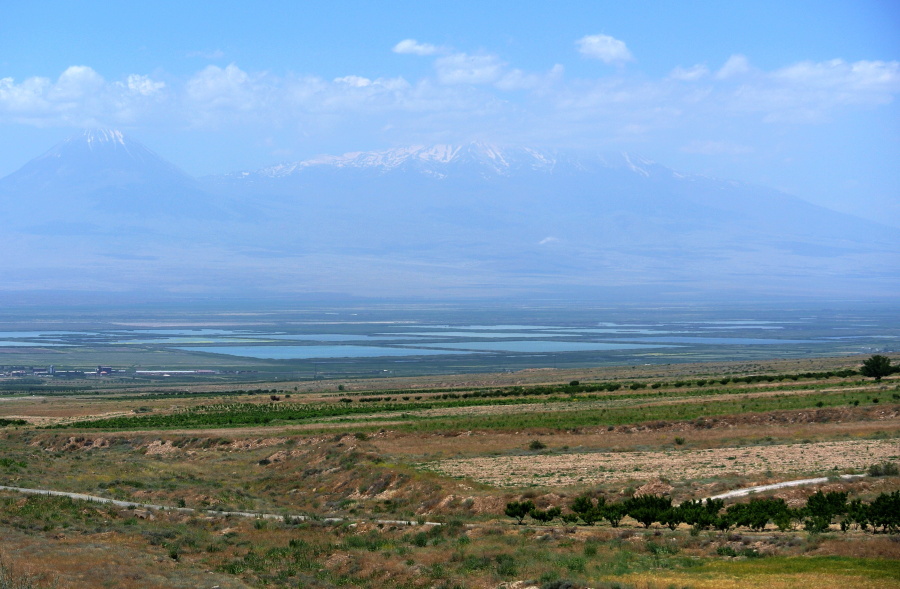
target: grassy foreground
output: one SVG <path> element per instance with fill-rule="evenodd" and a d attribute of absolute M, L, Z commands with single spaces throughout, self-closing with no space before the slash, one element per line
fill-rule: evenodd
<path fill-rule="evenodd" d="M 803 374 L 762 366 L 756 377 L 694 364 L 652 376 L 618 369 L 614 377 L 585 379 L 569 373 L 557 383 L 549 373 L 541 383 L 487 385 L 487 375 L 472 386 L 394 379 L 387 390 L 350 383 L 342 390 L 297 391 L 289 382 L 262 386 L 265 394 L 215 389 L 154 396 L 153 391 L 96 397 L 75 392 L 49 398 L 17 396 L 0 406 L 0 485 L 70 491 L 135 502 L 135 506 L 121 507 L 0 491 L 0 587 L 516 587 L 637 587 L 900 587 L 900 540 L 896 534 L 836 525 L 810 533 L 797 521 L 781 531 L 771 522 L 758 529 L 645 526 L 627 515 L 617 527 L 556 519 L 543 525 L 529 518 L 523 526 L 503 514 L 508 503 L 530 501 L 541 511 L 558 507 L 566 513 L 580 495 L 620 502 L 632 496 L 662 495 L 678 503 L 752 485 L 817 476 L 830 477 L 826 483 L 765 493 L 795 508 L 820 489 L 866 502 L 900 489 L 900 477 L 882 465 L 900 463 L 900 380 L 893 376 L 877 382 L 836 370 Z M 202 510 L 251 511 L 282 516 L 274 519 L 149 510 L 137 504 L 154 504 Z M 846 481 L 837 474 L 879 474 Z"/>

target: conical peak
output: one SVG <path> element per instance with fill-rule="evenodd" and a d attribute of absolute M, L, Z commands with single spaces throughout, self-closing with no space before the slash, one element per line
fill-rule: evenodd
<path fill-rule="evenodd" d="M 84 141 L 91 146 L 98 144 L 126 145 L 124 133 L 116 129 L 102 128 L 91 128 L 83 130 L 82 134 L 76 138 Z"/>

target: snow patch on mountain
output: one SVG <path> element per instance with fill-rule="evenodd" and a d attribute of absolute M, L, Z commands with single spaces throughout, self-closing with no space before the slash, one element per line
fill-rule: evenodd
<path fill-rule="evenodd" d="M 514 169 L 552 170 L 559 160 L 553 153 L 523 147 L 503 147 L 481 142 L 462 145 L 445 144 L 427 145 L 416 145 L 378 151 L 350 152 L 339 156 L 323 155 L 306 160 L 267 167 L 255 173 L 242 172 L 232 176 L 246 178 L 253 175 L 275 178 L 289 176 L 308 169 L 325 167 L 367 169 L 386 172 L 400 168 L 407 167 L 428 175 L 441 178 L 446 176 L 445 166 L 469 164 L 479 166 L 500 175 L 507 175 Z"/>
<path fill-rule="evenodd" d="M 125 137 L 121 131 L 114 129 L 97 128 L 99 129 L 88 129 L 84 130 L 81 138 L 90 146 L 108 143 L 126 146 Z"/>

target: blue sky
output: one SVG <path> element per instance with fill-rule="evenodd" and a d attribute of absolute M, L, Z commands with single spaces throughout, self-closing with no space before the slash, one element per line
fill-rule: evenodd
<path fill-rule="evenodd" d="M 449 2 L 126 2 L 9 2 L 0 12 L 0 177 L 84 126 L 118 127 L 194 175 L 256 168 L 315 155 L 411 144 L 475 140 L 636 152 L 682 172 L 706 174 L 772 186 L 827 206 L 900 225 L 900 3 L 895 1 L 613 2 L 469 2 Z"/>

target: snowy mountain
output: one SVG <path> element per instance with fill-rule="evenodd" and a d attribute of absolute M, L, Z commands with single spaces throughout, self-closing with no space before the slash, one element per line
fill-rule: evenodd
<path fill-rule="evenodd" d="M 0 181 L 0 210 L 8 215 L 25 210 L 40 210 L 44 219 L 57 217 L 69 219 L 100 214 L 120 214 L 140 217 L 147 214 L 168 215 L 202 215 L 209 207 L 210 199 L 203 194 L 195 180 L 141 144 L 128 138 L 118 130 L 92 129 L 67 139 Z"/>
<path fill-rule="evenodd" d="M 611 156 L 593 156 L 589 160 L 574 153 L 540 150 L 528 147 L 504 147 L 482 142 L 474 142 L 463 145 L 440 144 L 428 146 L 419 145 L 378 151 L 346 153 L 340 156 L 325 155 L 302 161 L 272 166 L 253 172 L 243 172 L 231 175 L 232 178 L 283 178 L 297 175 L 312 169 L 332 168 L 366 170 L 384 173 L 400 170 L 425 174 L 442 178 L 456 170 L 467 167 L 478 168 L 483 172 L 506 176 L 516 173 L 533 172 L 553 173 L 558 167 L 567 166 L 577 169 L 588 169 L 592 167 L 625 167 L 648 176 L 649 171 L 639 166 L 654 165 L 650 161 L 623 153 Z"/>
<path fill-rule="evenodd" d="M 68 140 L 0 181 L 0 214 L 6 223 L 0 246 L 15 254 L 0 272 L 0 283 L 17 287 L 151 288 L 182 292 L 332 292 L 375 295 L 479 296 L 518 293 L 602 293 L 625 287 L 651 293 L 829 294 L 842 295 L 895 293 L 900 287 L 900 231 L 825 209 L 777 191 L 709 178 L 681 175 L 663 166 L 629 154 L 598 154 L 485 144 L 419 146 L 318 158 L 196 181 L 117 131 L 94 131 Z"/>

